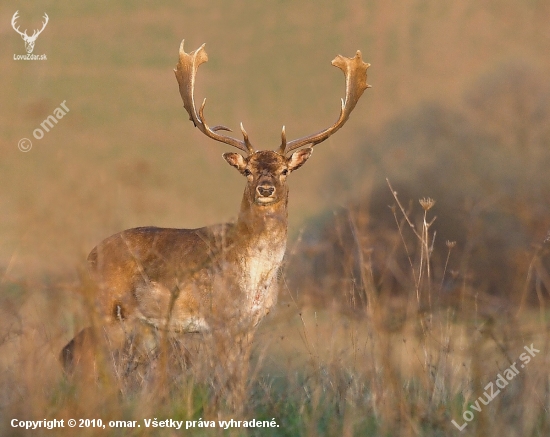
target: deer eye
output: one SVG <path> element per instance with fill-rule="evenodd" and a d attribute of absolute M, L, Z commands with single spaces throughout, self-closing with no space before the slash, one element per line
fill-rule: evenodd
<path fill-rule="evenodd" d="M 249 169 L 245 169 L 243 172 L 243 174 L 247 177 L 251 175 L 252 175 L 252 173 Z"/>
<path fill-rule="evenodd" d="M 289 172 L 288 169 L 284 169 L 281 173 L 281 174 L 286 176 L 288 173 Z"/>

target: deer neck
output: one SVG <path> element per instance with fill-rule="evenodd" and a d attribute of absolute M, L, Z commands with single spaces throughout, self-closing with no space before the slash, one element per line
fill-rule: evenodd
<path fill-rule="evenodd" d="M 234 229 L 236 233 L 232 246 L 235 250 L 238 282 L 240 291 L 245 294 L 248 305 L 247 310 L 255 317 L 263 316 L 276 301 L 276 288 L 273 287 L 286 250 L 287 230 L 288 219 L 287 212 L 287 206 L 288 190 L 277 203 L 266 205 L 255 204 L 247 186 L 244 195 L 238 220 Z"/>
<path fill-rule="evenodd" d="M 286 247 L 288 220 L 288 213 L 287 209 L 288 197 L 288 192 L 277 202 L 267 205 L 256 204 L 253 200 L 253 196 L 251 196 L 249 187 L 246 187 L 243 197 L 236 227 L 240 240 L 245 244 L 249 245 L 251 249 L 258 245 L 262 245 L 266 243 L 276 246 L 282 245 Z"/>
<path fill-rule="evenodd" d="M 247 186 L 244 193 L 238 220 L 235 227 L 236 235 L 233 244 L 240 259 L 238 263 L 242 270 L 243 277 L 248 277 L 245 288 L 251 290 L 259 286 L 264 282 L 270 282 L 273 276 L 281 265 L 286 248 L 288 219 L 287 210 L 287 192 L 275 203 L 267 205 L 256 204 Z"/>

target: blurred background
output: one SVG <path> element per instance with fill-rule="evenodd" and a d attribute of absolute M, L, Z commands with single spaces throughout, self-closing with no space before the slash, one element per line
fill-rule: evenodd
<path fill-rule="evenodd" d="M 122 229 L 145 225 L 192 228 L 236 218 L 244 182 L 220 157 L 227 147 L 207 139 L 186 118 L 173 72 L 181 39 L 189 52 L 205 42 L 210 61 L 199 70 L 196 99 L 208 98 L 205 114 L 211 124 L 224 124 L 237 131 L 242 120 L 256 148 L 277 148 L 283 123 L 292 139 L 331 125 L 337 117 L 344 86 L 343 75 L 329 64 L 336 54 L 352 56 L 358 48 L 371 66 L 368 81 L 374 86 L 365 93 L 344 129 L 317 148 L 311 162 L 291 177 L 290 220 L 292 242 L 306 228 L 314 235 L 339 208 L 359 203 L 383 223 L 395 226 L 386 206 L 393 201 L 385 179 L 389 178 L 405 203 L 427 196 L 435 198 L 437 245 L 449 240 L 466 241 L 474 218 L 485 234 L 473 243 L 480 252 L 490 244 L 503 244 L 517 255 L 543 239 L 550 224 L 548 201 L 549 92 L 550 5 L 544 1 L 523 2 L 514 0 L 445 2 L 421 0 L 377 1 L 194 1 L 145 2 L 4 2 L 0 7 L 0 94 L 0 212 L 0 268 L 10 280 L 70 273 L 101 239 Z M 47 61 L 15 61 L 13 55 L 25 53 L 24 43 L 9 22 L 17 9 L 19 29 L 39 29 L 44 12 L 51 20 L 36 41 L 34 54 L 47 54 Z M 65 100 L 70 112 L 39 141 L 31 133 Z M 33 141 L 32 151 L 20 153 L 17 141 L 25 137 Z M 500 247 L 485 258 L 504 256 Z"/>
<path fill-rule="evenodd" d="M 329 64 L 336 54 L 352 56 L 358 48 L 371 66 L 368 80 L 374 87 L 366 92 L 345 128 L 316 149 L 314 159 L 291 179 L 290 222 L 293 239 L 305 227 L 315 234 L 333 212 L 352 203 L 376 209 L 375 218 L 386 217 L 392 198 L 384 178 L 389 178 L 406 201 L 426 196 L 435 197 L 439 244 L 449 240 L 465 241 L 474 218 L 486 232 L 473 243 L 478 251 L 490 250 L 496 258 L 504 255 L 498 244 L 517 254 L 543 239 L 549 226 L 548 189 L 550 86 L 546 80 L 550 62 L 550 7 L 546 1 L 520 2 L 514 0 L 449 2 L 401 0 L 397 1 L 191 2 L 34 2 L 28 5 L 5 1 L 0 8 L 1 61 L 0 264 L 7 278 L 17 279 L 70 272 L 100 239 L 126 228 L 144 225 L 191 228 L 235 218 L 244 182 L 219 156 L 228 147 L 208 140 L 187 121 L 173 73 L 181 38 L 189 52 L 206 42 L 210 61 L 199 70 L 196 98 L 208 97 L 206 115 L 211 124 L 224 124 L 236 130 L 242 120 L 257 148 L 275 148 L 279 143 L 281 125 L 286 125 L 289 138 L 296 138 L 333 124 L 345 86 L 340 72 Z M 25 53 L 23 41 L 9 24 L 17 9 L 21 28 L 38 29 L 45 11 L 51 20 L 36 42 L 34 54 L 47 54 L 47 61 L 15 61 L 12 55 Z M 65 100 L 70 112 L 39 141 L 32 137 L 33 130 Z M 31 152 L 20 153 L 16 143 L 25 136 L 34 142 Z"/>
<path fill-rule="evenodd" d="M 120 418 L 139 419 L 157 404 L 142 403 L 119 408 L 119 391 L 106 403 L 104 395 L 75 397 L 62 378 L 47 377 L 57 364 L 58 350 L 90 319 L 77 297 L 87 254 L 104 237 L 135 226 L 192 228 L 236 219 L 245 180 L 220 157 L 229 147 L 205 138 L 186 117 L 173 72 L 182 38 L 188 53 L 204 43 L 210 60 L 200 68 L 196 88 L 197 102 L 207 97 L 205 116 L 211 125 L 224 124 L 238 133 L 242 121 L 256 149 L 276 149 L 283 124 L 290 140 L 328 127 L 338 118 L 345 77 L 329 63 L 338 53 L 352 58 L 358 48 L 370 64 L 367 89 L 343 130 L 318 146 L 305 167 L 290 177 L 290 236 L 279 309 L 262 324 L 261 363 L 248 409 L 282 421 L 290 435 L 353 435 L 377 435 L 377 429 L 410 429 L 410 436 L 427 427 L 447 436 L 471 399 L 530 342 L 549 345 L 546 305 L 550 288 L 548 233 L 550 229 L 550 25 L 550 2 L 542 0 L 415 0 L 113 1 L 37 1 L 22 3 L 10 0 L 0 3 L 0 339 L 0 407 L 39 420 L 45 410 L 62 416 L 117 410 Z M 513 426 L 517 435 L 549 435 L 547 359 L 541 358 L 531 374 L 495 402 L 493 412 L 476 416 L 478 435 L 501 435 Z M 34 55 L 47 55 L 44 61 L 14 60 L 25 53 L 24 42 L 10 24 L 16 10 L 20 29 L 39 30 L 45 12 L 50 21 L 35 42 Z M 32 134 L 63 102 L 70 110 L 39 140 Z M 181 417 L 196 418 L 207 409 L 199 398 L 196 408 Z M 24 153 L 17 148 L 22 137 L 32 140 L 32 149 Z M 525 314 L 515 311 L 535 303 Z"/>

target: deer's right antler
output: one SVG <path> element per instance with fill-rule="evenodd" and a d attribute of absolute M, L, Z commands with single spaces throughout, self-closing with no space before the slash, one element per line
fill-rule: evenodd
<path fill-rule="evenodd" d="M 189 54 L 184 51 L 184 42 L 182 40 L 179 51 L 179 61 L 174 71 L 179 84 L 179 89 L 185 108 L 194 124 L 200 131 L 210 138 L 230 145 L 250 154 L 255 152 L 248 138 L 248 136 L 241 122 L 241 130 L 245 141 L 228 136 L 219 134 L 218 131 L 230 131 L 232 130 L 224 126 L 219 126 L 209 127 L 204 118 L 204 107 L 206 102 L 205 98 L 197 114 L 194 99 L 194 90 L 196 74 L 199 66 L 208 60 L 208 56 L 204 48 L 205 44 Z"/>

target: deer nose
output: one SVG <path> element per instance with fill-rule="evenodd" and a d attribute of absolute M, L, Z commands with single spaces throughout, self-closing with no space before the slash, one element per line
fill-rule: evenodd
<path fill-rule="evenodd" d="M 256 189 L 259 195 L 263 197 L 269 197 L 273 195 L 275 191 L 275 187 L 267 185 L 259 185 Z"/>

